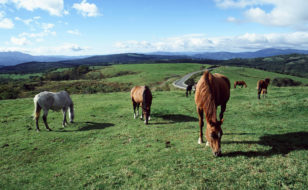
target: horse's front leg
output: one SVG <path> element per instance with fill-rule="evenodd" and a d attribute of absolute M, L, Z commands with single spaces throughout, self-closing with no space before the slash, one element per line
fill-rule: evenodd
<path fill-rule="evenodd" d="M 203 119 L 203 111 L 202 109 L 198 109 L 199 122 L 200 132 L 199 130 L 199 135 L 198 144 L 200 144 L 204 143 L 203 136 L 203 128 L 204 124 Z"/>
<path fill-rule="evenodd" d="M 63 116 L 63 120 L 62 125 L 64 128 L 66 124 L 68 124 L 66 117 L 67 108 L 63 108 L 62 110 Z"/>
<path fill-rule="evenodd" d="M 226 104 L 222 105 L 221 106 L 221 111 L 219 117 L 220 115 L 220 120 L 224 119 L 223 118 L 223 115 L 226 109 Z"/>
<path fill-rule="evenodd" d="M 48 110 L 44 110 L 43 119 L 45 126 L 47 130 L 52 131 L 49 127 L 47 121 Z"/>
<path fill-rule="evenodd" d="M 133 100 L 132 99 L 133 107 L 134 115 L 134 119 L 136 119 L 136 111 L 135 111 L 137 103 Z"/>
<path fill-rule="evenodd" d="M 139 115 L 139 111 L 140 103 L 137 103 L 137 118 Z M 139 117 L 142 118 L 142 115 Z"/>

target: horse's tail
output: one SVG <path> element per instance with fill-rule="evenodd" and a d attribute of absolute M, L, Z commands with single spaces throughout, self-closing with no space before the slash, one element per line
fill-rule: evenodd
<path fill-rule="evenodd" d="M 38 99 L 35 95 L 34 102 L 34 111 L 32 115 L 34 120 L 35 119 L 37 118 L 41 115 L 40 114 L 41 107 L 38 102 Z"/>
<path fill-rule="evenodd" d="M 149 99 L 148 94 L 150 94 L 151 93 L 149 87 L 147 86 L 144 87 L 143 96 L 143 100 L 142 105 L 143 109 L 146 109 L 147 105 L 148 107 Z"/>

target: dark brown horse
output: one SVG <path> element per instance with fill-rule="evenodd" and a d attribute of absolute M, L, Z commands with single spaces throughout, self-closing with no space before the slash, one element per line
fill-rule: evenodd
<path fill-rule="evenodd" d="M 205 71 L 203 75 L 200 79 L 197 84 L 195 96 L 195 101 L 199 118 L 200 133 L 198 142 L 199 144 L 204 143 L 203 138 L 203 128 L 204 124 L 203 119 L 203 113 L 205 113 L 205 117 L 207 122 L 206 133 L 207 145 L 210 145 L 215 156 L 221 156 L 221 138 L 223 134 L 221 126 L 223 122 L 223 113 L 225 112 L 226 106 L 230 96 L 230 82 L 228 78 L 223 75 L 217 73 L 212 75 L 209 71 Z M 217 112 L 217 106 L 221 106 L 221 111 L 219 116 L 220 120 L 218 121 L 216 116 Z"/>
<path fill-rule="evenodd" d="M 191 93 L 193 86 L 192 84 L 191 84 L 187 86 L 186 89 L 186 97 L 188 97 L 188 94 L 191 95 Z"/>
<path fill-rule="evenodd" d="M 141 103 L 142 107 L 142 113 L 140 118 L 142 119 L 144 115 L 145 120 L 145 124 L 148 124 L 148 120 L 150 120 L 150 110 L 152 102 L 152 95 L 150 90 L 148 86 L 136 86 L 132 88 L 131 93 L 131 97 L 133 105 L 134 113 L 134 117 L 136 120 L 136 112 L 135 110 L 137 106 L 137 117 L 139 114 L 139 106 Z"/>
<path fill-rule="evenodd" d="M 234 87 L 235 89 L 237 85 L 243 87 L 244 85 L 246 89 L 247 85 L 246 85 L 245 81 L 235 81 L 234 83 Z"/>
<path fill-rule="evenodd" d="M 263 79 L 265 80 L 259 80 L 257 83 L 258 95 L 258 99 L 260 99 L 260 94 L 264 94 L 263 95 L 264 98 L 266 93 L 267 95 L 267 88 L 270 82 L 270 79 L 268 78 Z"/>

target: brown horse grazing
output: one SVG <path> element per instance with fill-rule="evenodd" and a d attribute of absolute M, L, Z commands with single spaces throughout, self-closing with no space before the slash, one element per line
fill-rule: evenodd
<path fill-rule="evenodd" d="M 260 99 L 260 94 L 264 94 L 263 95 L 264 98 L 266 93 L 267 95 L 267 88 L 270 82 L 270 80 L 271 79 L 267 78 L 263 80 L 259 80 L 257 83 L 258 95 L 258 99 Z"/>
<path fill-rule="evenodd" d="M 135 110 L 137 106 L 137 117 L 139 114 L 139 106 L 141 102 L 143 114 L 142 112 L 140 119 L 141 118 L 142 119 L 144 114 L 145 122 L 144 120 L 145 124 L 148 124 L 148 120 L 150 120 L 150 110 L 152 102 L 152 94 L 148 86 L 136 86 L 132 88 L 131 93 L 131 97 L 133 105 L 134 113 L 134 117 L 136 120 L 136 112 Z"/>
<path fill-rule="evenodd" d="M 234 87 L 235 89 L 237 85 L 243 87 L 244 85 L 246 89 L 247 87 L 247 86 L 245 82 L 246 81 L 235 81 L 234 83 Z"/>
<path fill-rule="evenodd" d="M 223 113 L 225 112 L 226 106 L 230 96 L 230 83 L 229 79 L 225 76 L 217 73 L 212 75 L 209 71 L 205 71 L 203 75 L 200 79 L 197 84 L 195 96 L 195 101 L 197 108 L 199 119 L 200 134 L 198 142 L 199 144 L 204 143 L 203 138 L 203 128 L 204 124 L 203 119 L 203 113 L 205 113 L 205 117 L 207 122 L 206 132 L 207 146 L 210 145 L 215 156 L 221 156 L 221 138 L 223 134 L 221 126 L 223 122 Z M 218 121 L 216 116 L 217 112 L 217 107 L 221 105 L 221 111 L 219 116 L 221 121 Z"/>

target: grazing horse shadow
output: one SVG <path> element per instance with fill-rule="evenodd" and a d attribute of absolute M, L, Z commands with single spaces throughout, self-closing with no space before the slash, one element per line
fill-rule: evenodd
<path fill-rule="evenodd" d="M 293 151 L 298 150 L 308 150 L 308 132 L 294 132 L 290 133 L 273 135 L 267 135 L 260 137 L 260 141 L 246 141 L 240 142 L 228 141 L 223 143 L 226 144 L 257 144 L 265 146 L 270 146 L 271 148 L 270 150 L 262 151 L 248 151 L 246 152 L 242 151 L 228 152 L 222 155 L 230 158 L 231 157 L 244 156 L 249 157 L 266 156 L 281 155 L 285 155 Z"/>
<path fill-rule="evenodd" d="M 114 124 L 110 123 L 103 123 L 89 122 L 85 122 L 86 125 L 78 129 L 78 131 L 82 131 L 93 130 L 105 129 L 105 128 L 114 126 Z"/>
<path fill-rule="evenodd" d="M 187 122 L 199 121 L 198 120 L 198 119 L 194 117 L 189 116 L 180 114 L 153 114 L 153 117 L 162 118 L 164 120 L 170 121 L 167 123 Z"/>

